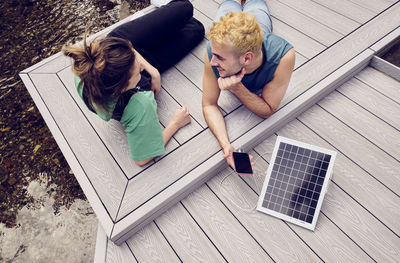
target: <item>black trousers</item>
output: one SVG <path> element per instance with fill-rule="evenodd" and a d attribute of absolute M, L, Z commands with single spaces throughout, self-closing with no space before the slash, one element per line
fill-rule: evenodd
<path fill-rule="evenodd" d="M 193 5 L 187 0 L 174 0 L 168 4 L 159 8 L 152 12 L 136 19 L 128 22 L 119 26 L 107 35 L 109 36 L 118 37 L 130 40 L 136 50 L 152 65 L 162 73 L 169 68 L 174 65 L 194 48 L 204 37 L 204 28 L 202 24 L 193 17 Z"/>

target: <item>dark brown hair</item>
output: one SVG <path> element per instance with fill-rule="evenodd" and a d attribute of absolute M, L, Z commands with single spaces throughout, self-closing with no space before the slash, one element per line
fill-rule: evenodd
<path fill-rule="evenodd" d="M 64 55 L 73 58 L 73 71 L 81 80 L 81 84 L 84 83 L 84 87 L 83 92 L 88 101 L 90 107 L 94 110 L 94 105 L 101 110 L 109 111 L 108 106 L 110 99 L 117 99 L 127 85 L 131 76 L 131 69 L 135 60 L 135 56 L 131 42 L 124 39 L 113 37 L 107 37 L 103 39 L 91 41 L 88 46 L 85 33 L 83 47 L 77 46 L 68 46 L 63 49 Z"/>

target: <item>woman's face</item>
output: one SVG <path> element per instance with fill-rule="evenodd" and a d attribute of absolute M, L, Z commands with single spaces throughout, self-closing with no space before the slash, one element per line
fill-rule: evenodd
<path fill-rule="evenodd" d="M 140 80 L 141 76 L 140 73 L 142 70 L 142 66 L 140 62 L 136 60 L 136 57 L 132 67 L 131 70 L 131 77 L 129 80 L 127 88 L 123 90 L 126 91 L 135 88 L 137 84 Z"/>

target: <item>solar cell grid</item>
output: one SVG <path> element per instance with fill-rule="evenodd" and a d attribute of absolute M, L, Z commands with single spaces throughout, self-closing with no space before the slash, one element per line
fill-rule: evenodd
<path fill-rule="evenodd" d="M 316 211 L 319 212 L 318 205 L 322 190 L 328 174 L 328 169 L 333 156 L 334 160 L 335 153 L 321 148 L 313 149 L 307 145 L 288 139 L 282 137 L 278 137 L 276 148 L 272 157 L 271 164 L 272 169 L 268 170 L 267 178 L 260 196 L 259 204 L 257 209 L 264 212 L 272 211 L 273 215 L 284 215 L 282 219 L 295 218 L 294 223 L 303 222 L 310 225 L 308 228 L 312 229 L 315 225 Z"/>

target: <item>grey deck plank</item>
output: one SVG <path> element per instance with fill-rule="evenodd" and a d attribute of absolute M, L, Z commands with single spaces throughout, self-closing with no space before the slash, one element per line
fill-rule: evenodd
<path fill-rule="evenodd" d="M 329 9 L 324 6 L 310 0 L 299 0 L 295 1 L 287 0 L 279 0 L 279 1 L 309 17 L 330 28 L 341 34 L 346 35 L 352 31 L 361 24 Z"/>
<path fill-rule="evenodd" d="M 394 159 L 381 150 L 349 127 L 342 125 L 340 121 L 318 106 L 316 106 L 307 111 L 307 114 L 299 116 L 298 119 L 323 137 L 331 144 L 348 157 L 359 165 L 369 173 L 383 183 L 387 187 L 392 190 L 398 195 L 400 194 L 400 179 L 398 176 L 399 162 Z"/>
<path fill-rule="evenodd" d="M 290 42 L 295 47 L 296 53 L 296 60 L 295 69 L 306 61 L 305 57 L 309 58 L 317 54 L 323 50 L 324 46 L 315 41 L 304 34 L 287 25 L 276 19 L 272 17 L 273 24 L 274 26 L 273 33 L 284 38 Z M 201 9 L 207 16 L 205 17 L 201 17 L 203 23 L 205 23 L 206 32 L 208 32 L 214 18 L 217 10 L 205 5 L 203 2 L 198 2 L 194 1 L 194 6 Z M 204 58 L 205 50 L 205 42 L 204 44 L 203 53 L 202 58 Z M 235 98 L 229 95 L 229 99 Z M 211 6 L 215 6 L 215 4 L 211 4 Z"/>
<path fill-rule="evenodd" d="M 139 175 L 132 179 L 130 181 L 119 211 L 118 220 L 135 210 L 144 203 L 151 199 L 184 175 L 209 157 L 209 155 L 215 154 L 220 149 L 216 139 L 210 140 L 212 133 L 207 129 L 195 137 L 190 142 L 183 145 L 173 152 L 164 158 L 162 162 L 158 162 Z M 148 179 L 149 177 L 153 179 L 150 182 Z"/>
<path fill-rule="evenodd" d="M 100 140 L 96 133 L 83 116 L 77 107 L 70 107 L 74 104 L 73 100 L 58 77 L 54 74 L 29 74 L 35 86 L 40 88 L 40 93 L 41 97 L 46 103 L 46 105 L 56 121 L 58 125 L 80 163 L 87 174 L 91 183 L 97 191 L 96 191 L 112 218 L 116 217 L 123 193 L 127 183 L 127 179 L 122 171 L 110 154 L 106 147 Z"/>
<path fill-rule="evenodd" d="M 123 244 L 128 246 L 139 262 L 176 262 L 180 262 L 179 258 L 176 255 L 154 222 L 152 222 L 138 232 Z"/>
<path fill-rule="evenodd" d="M 315 230 L 311 231 L 295 225 L 288 224 L 293 231 L 323 260 L 327 262 L 373 262 L 351 239 L 349 239 L 322 211 L 318 218 Z M 272 136 L 261 143 L 256 149 L 262 156 L 264 158 L 257 161 L 256 166 L 260 167 L 268 167 L 268 163 L 264 160 L 269 160 L 272 154 L 272 151 L 276 140 L 276 136 Z M 265 176 L 265 168 L 261 168 L 263 172 L 258 180 L 264 181 Z M 247 182 L 253 189 L 259 188 L 254 186 L 254 181 L 248 179 Z M 294 138 L 289 130 L 288 138 Z M 278 132 L 283 130 L 288 131 L 286 126 Z M 279 219 L 273 218 L 273 219 L 277 220 Z M 324 205 L 323 203 L 322 210 Z"/>
<path fill-rule="evenodd" d="M 370 112 L 374 114 L 381 119 L 398 130 L 400 130 L 400 105 L 364 83 L 355 78 L 354 78 L 336 90 Z M 398 84 L 400 87 L 400 82 Z"/>
<path fill-rule="evenodd" d="M 201 106 L 202 92 L 191 82 L 181 73 L 175 68 L 171 68 L 162 74 L 161 83 L 165 90 L 174 97 L 175 101 L 176 99 L 180 105 L 188 107 L 190 113 L 204 129 L 207 125 L 204 119 Z"/>
<path fill-rule="evenodd" d="M 336 12 L 361 24 L 366 22 L 379 12 L 380 11 L 373 11 L 363 6 L 365 5 L 359 5 L 347 0 L 313 0 L 313 1 L 326 7 Z M 373 1 L 367 1 L 370 2 L 375 2 Z"/>
<path fill-rule="evenodd" d="M 400 23 L 400 16 L 395 15 L 400 11 L 400 4 L 396 4 L 393 8 L 375 18 L 373 21 L 363 25 L 357 30 L 342 39 L 322 53 L 307 63 L 308 67 L 302 67 L 294 72 L 286 94 L 282 102 L 284 104 L 291 100 L 304 90 L 298 90 L 298 87 L 309 87 L 315 84 L 317 76 L 319 77 L 324 71 L 328 75 L 346 62 L 350 60 L 360 53 L 360 50 L 366 49 L 377 41 L 385 36 L 389 32 L 397 28 Z M 327 61 L 321 65 L 320 61 Z"/>
<path fill-rule="evenodd" d="M 345 156 L 340 156 L 335 162 L 333 178 L 321 210 L 323 214 L 321 214 L 318 222 L 317 227 L 322 224 L 326 225 L 327 222 L 321 223 L 321 219 L 325 216 L 343 231 L 367 253 L 372 256 L 375 260 L 382 261 L 393 261 L 399 252 L 394 248 L 399 245 L 400 239 L 365 209 L 373 207 L 374 215 L 380 218 L 384 218 L 386 222 L 390 222 L 393 227 L 398 229 L 398 223 L 396 223 L 396 217 L 392 212 L 398 209 L 398 197 L 383 187 L 373 178 L 363 177 L 357 178 L 361 175 L 356 173 L 358 169 L 355 165 L 348 167 L 346 166 L 351 163 Z M 280 135 L 299 140 L 319 146 L 330 148 L 333 147 L 322 140 L 319 136 L 296 120 L 290 123 L 277 133 Z M 271 148 L 272 142 L 263 144 L 256 148 L 257 152 L 267 152 L 266 159 L 268 160 L 271 154 L 267 150 Z M 295 228 L 300 231 L 299 235 L 306 234 L 310 237 L 313 237 L 314 233 L 299 227 Z M 380 200 L 371 200 L 371 194 L 375 197 L 374 190 L 379 190 Z M 324 126 L 324 123 L 319 123 L 310 128 L 315 129 L 316 126 Z M 313 243 L 309 243 L 313 249 L 319 246 Z M 348 194 L 358 197 L 355 202 Z M 386 248 L 382 248 L 382 243 L 386 244 Z M 352 257 L 351 254 L 345 253 L 343 254 Z M 317 254 L 323 258 L 325 254 Z M 311 109 L 302 115 L 307 115 Z M 364 262 L 365 259 L 355 260 Z M 384 208 L 378 207 L 387 204 Z M 363 186 L 368 188 L 359 188 Z M 363 206 L 359 206 L 360 202 Z"/>
<path fill-rule="evenodd" d="M 165 237 L 172 242 L 173 249 L 179 256 L 180 260 L 184 262 L 225 262 L 223 257 L 210 241 L 197 224 L 185 209 L 181 203 L 179 203 L 171 208 L 161 216 L 155 220 L 160 229 Z"/>
<path fill-rule="evenodd" d="M 181 61 L 175 67 L 183 74 L 198 88 L 202 91 L 203 86 L 202 85 L 203 78 L 202 73 L 204 69 L 204 62 L 195 56 L 190 54 Z M 222 92 L 220 97 L 218 101 L 218 104 L 223 111 L 223 116 L 231 112 L 242 104 L 240 102 L 234 95 L 229 92 Z M 203 50 L 203 59 L 205 54 L 205 50 Z"/>
<path fill-rule="evenodd" d="M 392 1 L 382 0 L 376 0 L 372 1 L 368 0 L 351 0 L 349 1 L 358 5 L 366 8 L 376 13 L 378 13 L 382 11 L 388 7 L 397 0 Z"/>
<path fill-rule="evenodd" d="M 361 167 L 355 163 L 345 155 L 337 149 L 335 144 L 331 144 L 314 132 L 308 127 L 295 119 L 278 132 L 279 135 L 291 138 L 311 144 L 337 151 L 337 154 L 334 168 L 332 181 L 347 193 L 366 209 L 376 216 L 382 222 L 396 233 L 400 234 L 400 226 L 397 219 L 400 215 L 400 205 L 398 196 L 383 185 Z M 262 143 L 260 146 L 256 147 L 257 152 L 261 154 L 269 149 L 272 149 L 271 144 Z"/>
<path fill-rule="evenodd" d="M 285 39 L 294 46 L 295 50 L 302 55 L 309 59 L 313 57 L 324 50 L 326 47 L 318 42 L 312 39 L 299 31 L 296 30 L 292 27 L 288 25 L 273 17 L 272 16 L 273 29 L 273 33 Z M 297 53 L 296 55 L 296 61 L 297 59 Z"/>
<path fill-rule="evenodd" d="M 364 249 L 374 259 L 380 261 L 389 261 L 398 258 L 399 239 L 394 233 L 399 234 L 399 226 L 396 220 L 399 213 L 398 196 L 374 178 L 370 174 L 382 181 L 391 188 L 390 180 L 378 172 L 380 166 L 384 169 L 396 167 L 395 163 L 386 160 L 387 156 L 374 146 L 368 146 L 372 153 L 378 153 L 377 157 L 385 160 L 374 170 L 369 166 L 358 161 L 357 152 L 349 150 L 353 145 L 338 145 L 350 159 L 341 154 L 341 177 L 334 176 L 333 194 L 328 195 L 315 233 L 295 226 L 289 225 L 273 218 L 267 218 L 272 223 L 263 226 L 263 230 L 269 230 L 277 239 L 271 240 L 257 225 L 257 221 L 263 221 L 264 215 L 247 214 L 231 204 L 221 192 L 218 184 L 223 172 L 213 179 L 206 185 L 183 201 L 190 214 L 180 205 L 175 207 L 149 225 L 134 238 L 123 244 L 121 251 L 109 244 L 109 254 L 113 254 L 110 260 L 116 259 L 121 252 L 136 261 L 133 255 L 140 261 L 158 261 L 179 262 L 178 258 L 171 246 L 182 259 L 201 259 L 199 255 L 210 248 L 217 261 L 221 259 L 216 252 L 211 242 L 205 243 L 204 235 L 197 226 L 192 223 L 191 215 L 225 257 L 233 261 L 243 259 L 249 254 L 255 260 L 267 260 L 276 259 L 284 261 L 314 261 L 319 259 L 311 249 L 324 260 L 329 261 L 339 259 L 345 261 L 352 259 L 365 262 L 371 260 L 360 248 Z M 162 160 L 131 180 L 117 219 L 128 216 L 131 211 L 142 205 L 141 201 L 147 198 L 161 197 L 161 191 L 173 185 L 183 175 L 219 151 L 219 147 L 210 132 L 206 130 L 184 146 L 166 156 Z M 303 15 L 290 8 L 283 9 L 279 1 L 271 0 L 274 10 L 274 21 L 277 25 L 277 34 L 291 38 L 307 56 L 300 55 L 296 67 L 324 50 L 324 45 L 329 45 L 340 38 L 342 34 L 336 34 L 336 40 L 330 42 L 323 40 L 322 29 L 328 29 L 323 23 L 345 31 L 351 23 L 340 24 L 344 21 L 328 21 L 324 18 L 302 9 Z M 376 41 L 399 22 L 395 15 L 398 8 L 383 16 L 379 26 L 369 26 L 358 34 L 353 34 L 336 48 L 329 49 L 325 56 L 321 56 L 317 59 L 329 61 L 328 66 L 321 65 L 314 59 L 293 77 L 295 86 L 313 85 L 317 82 L 316 71 L 310 72 L 310 68 L 316 68 L 326 76 L 360 52 Z M 193 51 L 193 55 L 181 61 L 163 84 L 169 93 L 168 104 L 164 104 L 164 96 L 158 102 L 167 108 L 183 103 L 189 103 L 191 112 L 205 129 L 200 106 L 202 61 L 204 54 L 204 40 L 201 45 Z M 230 139 L 235 140 L 262 120 L 243 107 L 237 108 L 230 106 L 232 113 L 226 119 Z M 244 195 L 239 198 L 235 196 L 237 202 L 247 200 L 250 204 L 255 201 L 256 196 L 247 185 L 235 177 L 233 188 Z M 195 0 L 195 5 L 200 6 L 201 11 L 195 11 L 195 16 L 211 24 L 208 15 L 216 11 L 214 2 Z M 337 142 L 330 140 L 326 130 L 318 127 L 326 115 L 320 113 L 317 107 L 317 111 L 307 124 L 336 147 Z M 202 127 L 194 122 L 195 127 L 189 126 L 175 136 L 181 144 L 201 131 Z M 348 54 L 342 55 L 340 51 L 352 41 L 357 42 Z M 54 69 L 44 65 L 33 70 L 41 75 Z M 120 127 L 112 126 L 112 133 L 119 138 L 124 137 Z M 315 28 L 315 32 L 307 31 L 313 39 L 300 33 L 307 25 Z M 357 143 L 371 145 L 364 138 L 355 136 Z M 282 252 L 282 245 L 288 240 L 296 242 L 285 248 L 289 249 Z M 66 65 L 61 58 L 57 63 L 56 69 L 61 70 Z M 292 99 L 304 91 L 291 89 Z M 309 1 L 302 1 L 316 10 L 320 10 L 315 4 Z M 383 194 L 373 200 L 367 197 L 376 192 Z M 357 190 L 357 184 L 368 187 L 368 191 Z M 381 149 L 388 149 L 388 143 L 381 141 Z M 332 10 L 325 10 L 329 16 L 336 16 Z M 117 142 L 125 147 L 123 151 L 127 154 L 126 142 Z M 190 74 L 192 70 L 197 70 L 200 75 Z M 398 195 L 399 182 L 395 182 L 395 187 Z M 362 45 L 358 41 L 359 36 L 366 43 Z M 129 165 L 125 164 L 123 169 L 129 170 Z M 354 134 L 344 128 L 346 134 Z M 199 152 L 195 147 L 202 148 L 203 152 Z M 178 226 L 175 221 L 183 219 Z M 292 130 L 289 136 L 298 133 Z M 385 208 L 380 203 L 387 201 Z M 284 237 L 280 236 L 283 232 L 288 233 Z M 220 223 L 227 223 L 228 229 Z M 352 177 L 351 183 L 345 181 Z M 249 243 L 241 240 L 243 236 Z M 296 3 L 287 3 L 294 7 Z M 330 61 L 333 56 L 337 61 Z M 285 97 L 285 104 L 290 100 Z M 293 13 L 294 18 L 287 17 Z M 390 15 L 393 21 L 388 22 Z M 187 240 L 183 245 L 178 243 Z M 307 40 L 311 44 L 307 48 Z M 392 148 L 391 153 L 397 155 Z M 313 116 L 314 108 L 310 111 Z M 166 120 L 171 116 L 165 115 Z M 246 251 L 241 255 L 240 250 Z M 276 13 L 278 9 L 283 13 Z M 362 167 L 356 165 L 353 160 Z"/>
<path fill-rule="evenodd" d="M 74 82 L 74 76 L 71 67 L 67 67 L 59 72 L 58 75 L 79 108 L 97 132 L 96 132 L 102 141 L 106 144 L 108 149 L 111 153 L 118 161 L 128 178 L 132 177 L 137 173 L 143 170 L 146 167 L 140 167 L 134 164 L 130 157 L 129 148 L 126 135 L 123 126 L 118 121 L 112 120 L 105 122 L 89 110 L 83 101 L 79 96 L 76 90 Z"/>
<path fill-rule="evenodd" d="M 324 213 L 343 231 L 355 242 L 375 260 L 379 262 L 396 262 L 400 256 L 400 252 L 398 249 L 400 245 L 400 238 L 388 229 L 372 215 L 358 204 L 335 185 L 332 185 L 326 195 Z"/>
<path fill-rule="evenodd" d="M 400 104 L 400 91 L 399 82 L 392 78 L 391 78 L 383 73 L 376 70 L 370 67 L 367 68 L 355 76 L 355 77 L 364 83 L 396 102 Z"/>
<path fill-rule="evenodd" d="M 162 88 L 161 92 L 156 96 L 157 106 L 157 113 L 161 123 L 165 126 L 169 123 L 176 109 L 177 109 L 184 105 L 178 104 L 171 95 Z M 204 129 L 197 123 L 197 122 L 193 117 L 191 123 L 180 129 L 175 133 L 173 137 L 181 144 L 182 144 L 194 136 L 198 133 Z"/>
<path fill-rule="evenodd" d="M 96 241 L 95 247 L 94 256 L 93 262 L 100 263 L 105 263 L 107 255 L 108 238 L 107 237 L 106 233 L 105 233 L 103 228 L 100 223 L 98 225 Z"/>
<path fill-rule="evenodd" d="M 398 161 L 400 161 L 400 131 L 389 125 L 372 113 L 367 111 L 338 92 L 334 92 L 318 103 L 321 107 L 350 127 L 371 142 Z M 356 114 L 357 118 L 352 117 Z M 382 107 L 386 107 L 383 104 Z M 400 111 L 396 112 L 400 114 Z"/>
<path fill-rule="evenodd" d="M 273 17 L 293 27 L 299 31 L 302 32 L 313 39 L 326 46 L 330 46 L 343 36 L 343 35 L 310 18 L 299 12 L 276 0 L 268 0 L 268 6 Z"/>
<path fill-rule="evenodd" d="M 236 219 L 223 205 L 206 185 L 204 185 L 182 200 L 182 203 L 209 237 L 228 262 L 246 262 L 250 261 L 257 262 L 272 262 L 272 260 L 269 256 L 239 223 Z"/>
<path fill-rule="evenodd" d="M 106 263 L 136 263 L 137 261 L 131 252 L 129 248 L 126 243 L 125 243 L 120 246 L 115 245 L 113 242 L 108 242 L 107 245 L 107 250 Z"/>
<path fill-rule="evenodd" d="M 287 225 L 284 221 L 280 220 L 259 212 L 255 210 L 255 204 L 257 203 L 258 197 L 247 184 L 236 175 L 231 168 L 226 168 L 212 179 L 206 183 L 235 217 L 268 253 L 276 262 L 317 262 L 321 260 L 318 257 Z M 268 168 L 259 161 L 256 169 L 264 171 Z M 261 180 L 255 190 L 262 187 Z"/>

